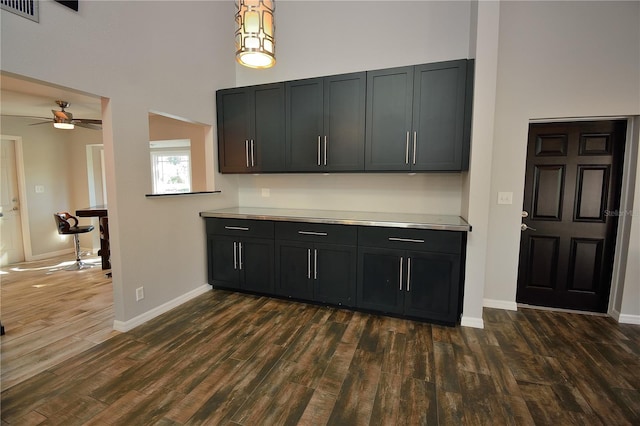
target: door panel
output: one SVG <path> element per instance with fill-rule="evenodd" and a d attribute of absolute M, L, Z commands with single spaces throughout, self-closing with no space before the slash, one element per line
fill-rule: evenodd
<path fill-rule="evenodd" d="M 18 182 L 16 162 L 15 141 L 8 139 L 2 139 L 0 149 L 0 244 L 1 248 L 0 253 L 0 266 L 24 261 L 24 245 L 20 213 L 20 203 L 18 187 Z"/>
<path fill-rule="evenodd" d="M 273 293 L 273 287 L 274 276 L 273 267 L 273 240 L 245 240 L 240 242 L 239 251 L 238 255 L 242 260 L 240 267 L 243 274 L 243 279 L 242 288 L 246 290 L 267 293 Z"/>
<path fill-rule="evenodd" d="M 364 170 L 364 139 L 365 117 L 365 91 L 366 79 L 365 72 L 325 78 L 324 87 L 324 131 L 323 136 L 327 137 L 326 146 L 323 146 L 322 159 L 326 158 L 326 169 L 333 171 L 359 171 Z"/>
<path fill-rule="evenodd" d="M 209 284 L 220 286 L 235 288 L 240 288 L 238 267 L 237 250 L 237 243 L 234 239 L 220 236 L 217 236 L 209 241 L 210 249 L 210 256 L 209 260 L 211 264 L 210 274 L 213 281 Z"/>
<path fill-rule="evenodd" d="M 323 78 L 286 82 L 287 109 L 286 116 L 287 130 L 286 134 L 287 142 L 287 158 L 289 171 L 318 171 L 320 167 L 320 146 L 323 129 Z"/>
<path fill-rule="evenodd" d="M 370 248 L 359 248 L 358 261 L 358 280 L 357 299 L 358 307 L 393 313 L 402 313 L 404 296 L 400 282 L 407 279 L 401 275 L 401 269 L 404 273 L 404 260 L 403 251 L 386 249 Z"/>
<path fill-rule="evenodd" d="M 297 298 L 308 299 L 312 299 L 313 294 L 312 281 L 312 264 L 313 260 L 311 256 L 312 250 L 310 245 L 302 243 L 286 241 L 279 241 L 275 243 L 276 251 L 276 275 L 278 278 L 276 285 L 276 293 L 283 296 Z"/>
<path fill-rule="evenodd" d="M 530 228 L 522 232 L 517 297 L 519 303 L 590 311 L 605 312 L 608 304 L 617 222 L 617 216 L 606 214 L 619 208 L 621 170 L 626 130 L 626 120 L 612 121 L 530 124 L 523 209 L 531 215 L 522 221 Z"/>
<path fill-rule="evenodd" d="M 254 93 L 254 111 L 252 111 L 254 128 L 251 133 L 255 136 L 255 171 L 267 172 L 284 170 L 285 166 L 285 104 L 284 83 L 275 84 L 256 87 Z"/>
<path fill-rule="evenodd" d="M 314 296 L 314 300 L 329 303 L 351 306 L 355 304 L 356 260 L 356 248 L 353 246 L 347 246 L 320 244 L 316 244 L 314 250 L 314 275 L 315 281 Z"/>
<path fill-rule="evenodd" d="M 219 155 L 219 168 L 227 172 L 243 172 L 247 170 L 247 149 L 246 144 L 250 137 L 249 91 L 245 89 L 235 89 L 231 90 L 218 92 L 217 105 L 218 123 L 224 123 L 218 130 L 219 134 L 219 141 L 223 141 L 223 143 L 218 143 Z"/>

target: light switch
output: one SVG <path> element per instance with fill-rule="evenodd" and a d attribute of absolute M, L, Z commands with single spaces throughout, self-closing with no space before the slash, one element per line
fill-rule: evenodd
<path fill-rule="evenodd" d="M 262 187 L 261 192 L 262 197 L 270 197 L 270 189 L 268 188 L 263 188 Z"/>
<path fill-rule="evenodd" d="M 43 193 L 45 192 L 45 188 L 44 185 L 35 185 L 35 193 Z"/>
<path fill-rule="evenodd" d="M 509 205 L 513 203 L 513 193 L 511 192 L 498 192 L 498 197 L 497 204 Z"/>

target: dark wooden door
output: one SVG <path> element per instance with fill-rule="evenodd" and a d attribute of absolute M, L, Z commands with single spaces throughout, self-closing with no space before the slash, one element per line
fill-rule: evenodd
<path fill-rule="evenodd" d="M 404 251 L 390 249 L 365 247 L 358 250 L 358 271 L 357 304 L 358 308 L 370 309 L 383 312 L 398 313 L 403 313 L 404 289 L 405 278 L 400 274 L 404 272 Z"/>
<path fill-rule="evenodd" d="M 444 253 L 416 252 L 408 252 L 405 266 L 407 281 L 404 307 L 407 315 L 448 323 L 457 323 L 457 313 L 460 266 L 460 255 Z"/>
<path fill-rule="evenodd" d="M 286 121 L 287 125 L 286 134 L 287 152 L 286 152 L 289 171 L 318 171 L 322 165 L 321 156 L 322 152 L 323 118 L 323 78 L 286 82 Z"/>
<path fill-rule="evenodd" d="M 274 280 L 274 253 L 273 240 L 261 239 L 247 239 L 238 242 L 238 258 L 241 262 L 238 266 L 241 272 L 241 287 L 246 290 L 264 293 L 272 293 Z"/>
<path fill-rule="evenodd" d="M 327 303 L 351 306 L 355 305 L 356 261 L 356 247 L 328 244 L 316 244 L 313 251 L 314 263 L 313 273 L 314 283 L 314 300 Z"/>
<path fill-rule="evenodd" d="M 278 279 L 276 283 L 276 292 L 278 295 L 309 300 L 313 298 L 313 284 L 312 280 L 313 272 L 313 250 L 308 243 L 288 241 L 278 241 L 275 243 L 276 251 L 276 275 Z"/>
<path fill-rule="evenodd" d="M 248 168 L 248 149 L 247 144 L 251 137 L 251 129 L 250 104 L 251 90 L 246 88 L 222 90 L 217 92 L 217 111 L 219 168 L 220 172 L 232 173 L 247 172 Z"/>
<path fill-rule="evenodd" d="M 365 113 L 366 74 L 362 72 L 324 78 L 324 130 L 322 134 L 321 165 L 324 171 L 364 171 Z"/>
<path fill-rule="evenodd" d="M 366 146 L 365 159 L 365 169 L 370 171 L 401 170 L 409 170 L 409 164 L 411 139 L 413 87 L 413 66 L 367 72 Z"/>
<path fill-rule="evenodd" d="M 252 167 L 250 172 L 275 172 L 284 170 L 285 166 L 285 97 L 284 82 L 257 86 L 253 89 L 252 131 L 252 145 L 250 149 Z"/>
<path fill-rule="evenodd" d="M 461 170 L 462 166 L 464 135 L 465 101 L 467 60 L 458 60 L 418 66 L 415 67 L 414 76 L 413 113 L 410 153 L 411 170 L 422 171 L 446 171 Z"/>
<path fill-rule="evenodd" d="M 231 237 L 220 236 L 216 235 L 208 239 L 209 249 L 209 257 L 210 279 L 209 284 L 217 286 L 232 288 L 241 288 L 240 281 L 238 258 L 238 244 L 237 240 Z"/>
<path fill-rule="evenodd" d="M 610 288 L 619 203 L 622 161 L 626 129 L 626 120 L 610 121 L 531 124 L 529 128 L 528 147 L 523 209 L 529 215 L 521 221 L 530 228 L 523 231 L 521 240 L 517 297 L 517 302 L 535 305 L 601 312 L 606 312 Z"/>

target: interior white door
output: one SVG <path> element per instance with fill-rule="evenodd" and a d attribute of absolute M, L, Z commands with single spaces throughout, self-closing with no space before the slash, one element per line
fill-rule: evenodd
<path fill-rule="evenodd" d="M 24 261 L 24 253 L 22 229 L 20 217 L 20 204 L 17 175 L 15 148 L 15 141 L 13 140 L 2 138 L 0 148 L 0 247 L 0 266 Z"/>

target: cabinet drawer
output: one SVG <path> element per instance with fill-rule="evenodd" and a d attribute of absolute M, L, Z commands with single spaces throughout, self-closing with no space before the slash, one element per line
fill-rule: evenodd
<path fill-rule="evenodd" d="M 270 221 L 239 219 L 215 218 L 207 218 L 206 223 L 206 230 L 207 234 L 211 234 L 260 238 L 273 238 L 274 232 L 274 224 Z"/>
<path fill-rule="evenodd" d="M 358 240 L 360 246 L 369 247 L 376 247 L 435 252 L 458 254 L 462 252 L 462 241 L 463 236 L 461 232 L 433 230 L 398 228 L 372 227 L 358 227 Z"/>
<path fill-rule="evenodd" d="M 276 239 L 283 240 L 313 242 L 348 245 L 356 245 L 357 241 L 357 227 L 346 225 L 320 224 L 301 222 L 277 222 L 275 225 L 275 231 Z"/>

